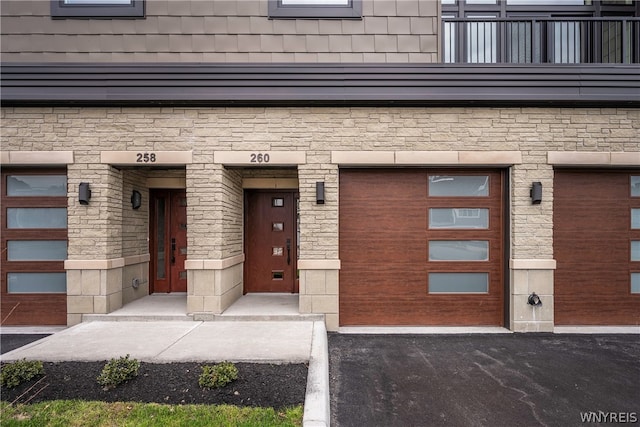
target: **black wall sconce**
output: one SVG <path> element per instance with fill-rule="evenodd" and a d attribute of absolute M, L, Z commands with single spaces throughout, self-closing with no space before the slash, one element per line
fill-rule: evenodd
<path fill-rule="evenodd" d="M 541 182 L 533 182 L 530 191 L 531 203 L 535 205 L 536 204 L 540 204 L 542 199 L 542 186 Z"/>
<path fill-rule="evenodd" d="M 534 292 L 535 293 L 533 293 L 529 295 L 527 303 L 530 305 L 535 306 L 541 306 L 542 304 L 542 302 L 539 296 Z"/>
<path fill-rule="evenodd" d="M 319 204 L 325 204 L 325 183 L 323 182 L 316 182 L 316 203 Z"/>
<path fill-rule="evenodd" d="M 89 183 L 85 182 L 81 182 L 79 185 L 79 194 L 78 198 L 81 205 L 88 205 L 91 198 L 91 191 Z"/>
<path fill-rule="evenodd" d="M 140 192 L 134 189 L 132 193 L 131 200 L 132 207 L 135 211 L 135 209 L 139 209 L 141 206 L 142 201 L 142 197 Z"/>

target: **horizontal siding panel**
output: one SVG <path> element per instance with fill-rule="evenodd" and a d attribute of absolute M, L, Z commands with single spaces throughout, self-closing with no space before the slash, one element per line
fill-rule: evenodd
<path fill-rule="evenodd" d="M 610 104 L 640 104 L 640 77 L 635 66 L 615 65 L 574 66 L 474 65 L 364 65 L 356 66 L 304 64 L 279 65 L 257 64 L 238 65 L 234 64 L 184 64 L 104 64 L 2 64 L 2 101 L 4 105 L 86 103 L 110 105 L 125 103 L 145 104 L 151 102 L 156 103 L 234 104 L 309 103 L 336 104 L 416 104 L 433 105 L 470 102 L 492 105 L 505 103 L 534 104 L 538 103 L 568 105 L 606 102 Z"/>

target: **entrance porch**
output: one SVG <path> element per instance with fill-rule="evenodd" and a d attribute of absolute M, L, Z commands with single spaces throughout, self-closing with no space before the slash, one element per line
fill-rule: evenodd
<path fill-rule="evenodd" d="M 224 321 L 240 320 L 251 321 L 313 320 L 324 320 L 324 314 L 301 314 L 299 310 L 299 294 L 289 294 L 273 293 L 265 294 L 257 293 L 244 295 L 237 300 L 221 314 L 208 317 L 204 319 L 201 314 L 187 314 L 187 293 L 173 293 L 171 294 L 152 294 L 136 300 L 109 314 L 85 314 L 83 321 L 136 321 L 195 321 L 201 320 Z"/>

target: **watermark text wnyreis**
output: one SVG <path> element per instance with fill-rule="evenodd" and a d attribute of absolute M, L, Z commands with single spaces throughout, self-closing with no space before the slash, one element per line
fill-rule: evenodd
<path fill-rule="evenodd" d="M 598 410 L 600 411 L 595 411 L 581 412 L 580 415 L 582 423 L 630 423 L 630 424 L 638 422 L 638 414 L 635 412 L 607 412 Z"/>

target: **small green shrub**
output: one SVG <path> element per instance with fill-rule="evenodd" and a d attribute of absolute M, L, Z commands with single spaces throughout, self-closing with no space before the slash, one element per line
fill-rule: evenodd
<path fill-rule="evenodd" d="M 129 359 L 129 353 L 125 357 L 121 357 L 118 359 L 112 359 L 107 363 L 105 365 L 101 373 L 97 378 L 98 383 L 106 389 L 114 388 L 120 384 L 136 377 L 141 363 L 135 359 Z"/>
<path fill-rule="evenodd" d="M 202 372 L 199 378 L 199 385 L 203 388 L 211 389 L 212 388 L 220 388 L 225 386 L 238 378 L 238 370 L 234 364 L 229 362 L 222 362 L 213 366 L 209 365 L 202 366 Z"/>
<path fill-rule="evenodd" d="M 0 378 L 0 384 L 8 388 L 12 388 L 32 379 L 33 378 L 44 373 L 43 363 L 40 361 L 28 361 L 25 359 L 24 359 L 10 363 L 4 364 L 1 371 Z"/>

